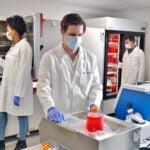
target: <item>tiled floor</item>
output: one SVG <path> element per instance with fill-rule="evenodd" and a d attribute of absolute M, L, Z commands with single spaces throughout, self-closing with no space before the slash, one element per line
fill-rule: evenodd
<path fill-rule="evenodd" d="M 32 133 L 31 135 L 27 137 L 27 143 L 28 147 L 39 144 L 40 142 L 39 134 L 37 133 Z M 17 139 L 13 137 L 11 138 L 7 138 L 6 141 L 6 150 L 13 150 L 14 149 L 17 142 Z"/>

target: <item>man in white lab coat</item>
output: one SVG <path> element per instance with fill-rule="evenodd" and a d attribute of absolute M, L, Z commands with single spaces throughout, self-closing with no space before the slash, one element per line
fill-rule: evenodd
<path fill-rule="evenodd" d="M 138 84 L 142 84 L 143 80 L 144 82 L 145 68 L 145 56 L 143 50 L 142 50 L 138 47 L 136 45 L 135 41 L 135 37 L 131 35 L 127 36 L 126 35 L 124 39 L 125 41 L 125 48 L 126 50 L 123 57 L 122 70 L 122 84 L 134 84 L 132 85 Z"/>
<path fill-rule="evenodd" d="M 64 121 L 64 114 L 84 110 L 88 107 L 92 107 L 96 106 L 99 107 L 102 99 L 102 86 L 100 82 L 99 72 L 97 66 L 96 56 L 90 52 L 84 49 L 81 45 L 83 36 L 86 29 L 86 25 L 82 18 L 77 14 L 69 14 L 64 16 L 61 22 L 61 30 L 63 42 L 46 53 L 42 58 L 39 69 L 38 84 L 38 88 L 37 93 L 40 101 L 42 105 L 46 116 L 51 120 L 56 122 L 60 122 Z M 56 36 L 51 38 L 57 38 Z"/>

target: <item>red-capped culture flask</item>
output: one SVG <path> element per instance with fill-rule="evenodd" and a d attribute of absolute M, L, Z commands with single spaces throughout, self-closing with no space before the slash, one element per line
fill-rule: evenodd
<path fill-rule="evenodd" d="M 94 132 L 100 130 L 102 131 L 103 129 L 103 115 L 102 114 L 98 112 L 98 107 L 96 106 L 97 107 L 93 106 L 95 107 L 91 108 L 91 111 L 87 114 L 86 121 L 86 127 L 89 132 Z"/>

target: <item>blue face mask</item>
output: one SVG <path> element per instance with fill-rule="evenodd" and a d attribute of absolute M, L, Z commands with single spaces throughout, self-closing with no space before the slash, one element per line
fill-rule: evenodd
<path fill-rule="evenodd" d="M 79 36 L 67 36 L 66 45 L 67 43 L 67 45 L 71 50 L 75 50 L 81 46 L 82 40 L 83 38 Z"/>

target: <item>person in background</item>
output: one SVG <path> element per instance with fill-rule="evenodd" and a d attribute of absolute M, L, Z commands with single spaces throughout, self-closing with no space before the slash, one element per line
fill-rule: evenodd
<path fill-rule="evenodd" d="M 0 65 L 3 69 L 3 73 L 1 85 L 0 90 L 0 150 L 5 150 L 5 132 L 8 118 L 8 114 L 15 116 L 17 116 L 19 121 L 19 137 L 15 150 L 20 150 L 27 147 L 26 142 L 26 138 L 28 126 L 28 116 L 32 114 L 33 112 L 33 104 L 32 83 L 31 71 L 32 63 L 32 51 L 31 47 L 27 41 L 23 36 L 26 31 L 26 25 L 22 17 L 16 15 L 7 19 L 7 31 L 6 35 L 8 39 L 12 41 L 12 45 L 5 57 L 5 60 L 1 58 L 0 59 Z"/>
<path fill-rule="evenodd" d="M 134 85 L 139 84 L 137 85 L 142 84 L 143 80 L 144 82 L 145 70 L 145 56 L 143 50 L 142 50 L 136 45 L 135 41 L 135 37 L 131 35 L 124 37 L 125 45 L 125 52 L 123 56 L 123 61 L 121 66 L 122 70 L 122 79 L 121 83 L 124 84 L 130 84 Z"/>
<path fill-rule="evenodd" d="M 97 65 L 96 56 L 92 53 L 81 46 L 83 36 L 86 30 L 86 25 L 82 18 L 77 14 L 72 13 L 64 16 L 61 22 L 61 28 L 62 40 L 63 42 L 46 53 L 44 54 L 40 63 L 37 90 L 37 94 L 42 105 L 45 113 L 49 120 L 57 122 L 61 122 L 65 120 L 64 118 L 64 114 L 85 110 L 87 107 L 91 108 L 95 106 L 99 107 L 102 99 L 102 86 L 100 83 L 100 79 L 98 70 Z"/>

